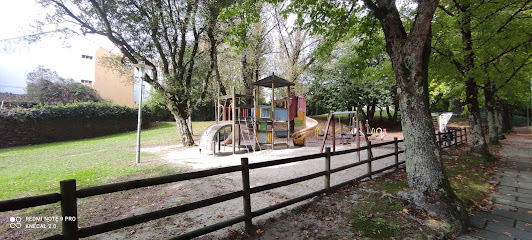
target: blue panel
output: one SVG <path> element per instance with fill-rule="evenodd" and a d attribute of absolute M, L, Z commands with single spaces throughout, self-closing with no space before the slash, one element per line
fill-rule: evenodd
<path fill-rule="evenodd" d="M 288 109 L 278 108 L 276 108 L 275 111 L 274 115 L 276 120 L 287 120 L 288 118 Z"/>

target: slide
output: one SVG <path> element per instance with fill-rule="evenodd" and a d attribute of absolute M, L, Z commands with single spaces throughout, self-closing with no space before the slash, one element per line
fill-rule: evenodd
<path fill-rule="evenodd" d="M 306 125 L 307 127 L 294 133 L 292 136 L 292 140 L 294 145 L 297 146 L 304 146 L 306 137 L 312 134 L 313 134 L 315 128 L 317 127 L 318 123 L 316 120 L 308 117 L 305 117 Z"/>
<path fill-rule="evenodd" d="M 200 137 L 199 147 L 202 154 L 212 154 L 214 149 L 213 148 L 213 142 L 219 131 L 228 126 L 232 126 L 232 125 L 231 121 L 227 123 L 223 123 L 215 124 L 210 126 L 206 129 L 203 132 Z"/>

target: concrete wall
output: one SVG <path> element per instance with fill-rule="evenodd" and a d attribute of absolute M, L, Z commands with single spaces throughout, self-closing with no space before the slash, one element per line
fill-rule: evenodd
<path fill-rule="evenodd" d="M 114 69 L 105 59 L 111 57 L 116 57 L 103 48 L 99 48 L 96 52 L 95 73 L 95 82 L 91 85 L 100 95 L 103 99 L 115 104 L 126 105 L 131 107 L 135 107 L 134 95 L 133 74 L 133 70 L 122 69 L 118 70 Z"/>

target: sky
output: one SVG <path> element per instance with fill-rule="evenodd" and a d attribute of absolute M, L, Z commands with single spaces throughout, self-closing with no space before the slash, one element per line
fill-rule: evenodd
<path fill-rule="evenodd" d="M 113 44 L 103 37 L 91 36 L 78 36 L 67 39 L 60 39 L 59 36 L 51 36 L 45 37 L 34 43 L 28 43 L 20 38 L 32 34 L 38 33 L 37 29 L 32 26 L 38 20 L 44 19 L 46 11 L 33 0 L 18 0 L 16 1 L 3 1 L 0 4 L 0 92 L 25 93 L 26 79 L 26 75 L 40 65 L 53 70 L 57 71 L 59 75 L 65 78 L 72 78 L 78 81 L 82 79 L 94 80 L 94 66 L 90 67 L 87 63 L 82 61 L 81 55 L 94 55 L 96 49 L 100 46 L 108 50 L 112 50 L 114 48 Z M 46 31 L 54 29 L 54 26 L 45 26 Z"/>

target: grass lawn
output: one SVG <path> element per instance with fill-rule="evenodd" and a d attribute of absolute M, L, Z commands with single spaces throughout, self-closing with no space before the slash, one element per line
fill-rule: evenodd
<path fill-rule="evenodd" d="M 135 164 L 136 131 L 96 138 L 28 146 L 5 148 L 0 149 L 0 182 L 4 183 L 0 191 L 0 200 L 38 195 L 48 193 L 59 192 L 59 181 L 69 179 L 76 179 L 79 188 L 120 181 L 172 174 L 180 171 L 179 167 L 158 160 L 154 154 L 142 153 L 141 164 Z M 181 144 L 175 122 L 164 122 L 151 129 L 143 130 L 141 136 L 142 146 Z M 193 132 L 198 135 L 213 122 L 193 122 Z"/>

